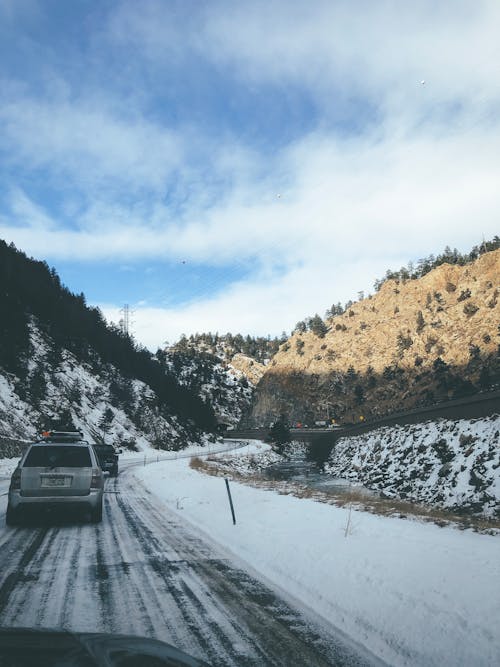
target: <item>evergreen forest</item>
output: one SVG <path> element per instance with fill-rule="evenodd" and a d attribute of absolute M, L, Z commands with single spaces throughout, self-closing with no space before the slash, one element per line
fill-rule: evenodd
<path fill-rule="evenodd" d="M 45 262 L 29 258 L 12 244 L 0 240 L 0 369 L 16 377 L 20 383 L 27 377 L 29 370 L 29 361 L 32 354 L 32 341 L 30 335 L 30 323 L 35 322 L 37 327 L 51 344 L 50 357 L 52 366 L 57 367 L 64 349 L 71 352 L 78 361 L 99 369 L 104 363 L 113 366 L 126 378 L 142 380 L 155 392 L 159 408 L 177 415 L 183 420 L 189 420 L 202 430 L 213 430 L 217 426 L 212 407 L 187 388 L 179 385 L 175 375 L 163 366 L 147 349 L 136 343 L 132 337 L 113 324 L 107 324 L 99 309 L 87 306 L 84 294 L 74 294 L 63 285 L 56 271 Z"/>

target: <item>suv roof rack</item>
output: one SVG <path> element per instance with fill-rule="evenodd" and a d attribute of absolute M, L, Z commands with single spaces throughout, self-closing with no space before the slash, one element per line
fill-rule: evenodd
<path fill-rule="evenodd" d="M 55 431 L 51 430 L 49 431 L 42 431 L 41 436 L 41 441 L 48 442 L 70 442 L 79 441 L 83 440 L 83 433 L 80 431 Z"/>

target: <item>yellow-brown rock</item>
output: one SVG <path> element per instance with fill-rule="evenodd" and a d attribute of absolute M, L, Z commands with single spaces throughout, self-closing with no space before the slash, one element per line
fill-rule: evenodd
<path fill-rule="evenodd" d="M 433 370 L 437 357 L 465 379 L 476 382 L 483 368 L 496 372 L 500 315 L 500 249 L 483 254 L 475 261 L 464 266 L 443 264 L 419 279 L 403 281 L 387 280 L 378 293 L 354 304 L 344 314 L 327 320 L 328 332 L 321 338 L 311 332 L 294 333 L 274 357 L 259 383 L 253 414 L 253 423 L 264 422 L 283 411 L 292 419 L 319 418 L 335 413 L 361 412 L 360 404 L 367 413 L 377 414 L 423 403 L 423 396 L 446 391 L 437 381 Z M 363 400 L 355 400 L 352 390 L 354 382 L 342 384 L 342 378 L 354 371 L 363 390 Z M 391 373 L 386 369 L 396 369 L 396 380 L 390 378 Z"/>

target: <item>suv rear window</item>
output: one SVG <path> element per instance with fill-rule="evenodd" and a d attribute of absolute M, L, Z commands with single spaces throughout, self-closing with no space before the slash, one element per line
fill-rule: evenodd
<path fill-rule="evenodd" d="M 72 467 L 76 468 L 85 467 L 92 467 L 92 464 L 88 447 L 60 445 L 55 446 L 45 445 L 41 446 L 33 447 L 28 454 L 23 467 L 48 467 L 52 468 L 59 467 Z"/>
<path fill-rule="evenodd" d="M 104 455 L 114 455 L 115 453 L 114 447 L 110 445 L 93 445 L 94 449 L 95 450 L 97 454 Z"/>

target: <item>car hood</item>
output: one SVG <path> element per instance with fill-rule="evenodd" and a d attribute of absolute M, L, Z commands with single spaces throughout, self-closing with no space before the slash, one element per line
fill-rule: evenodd
<path fill-rule="evenodd" d="M 37 667 L 42 664 L 46 667 L 168 667 L 209 667 L 207 663 L 187 654 L 173 646 L 157 640 L 129 635 L 119 635 L 104 633 L 82 633 L 59 630 L 24 628 L 0 628 L 0 664 L 7 664 L 11 667 Z"/>

